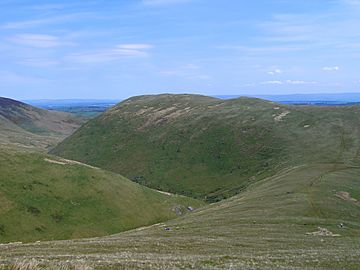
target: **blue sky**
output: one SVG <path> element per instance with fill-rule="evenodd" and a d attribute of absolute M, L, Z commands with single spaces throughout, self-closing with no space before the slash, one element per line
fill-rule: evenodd
<path fill-rule="evenodd" d="M 98 98 L 107 99 L 121 99 L 129 96 L 154 93 L 197 93 L 213 95 L 236 94 L 268 94 L 358 92 L 360 88 L 360 0 L 135 0 L 90 0 L 86 1 L 52 0 L 0 0 L 0 95 L 20 99 Z"/>

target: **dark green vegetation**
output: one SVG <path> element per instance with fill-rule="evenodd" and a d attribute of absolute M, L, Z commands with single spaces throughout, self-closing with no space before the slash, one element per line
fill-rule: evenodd
<path fill-rule="evenodd" d="M 203 204 L 198 201 L 181 196 L 163 194 L 157 191 L 146 188 L 130 181 L 122 176 L 72 161 L 61 159 L 41 153 L 74 131 L 80 125 L 81 120 L 67 113 L 42 110 L 14 100 L 0 97 L 0 242 L 17 241 L 28 241 L 75 238 L 106 235 L 166 220 L 188 212 L 185 208 L 190 205 L 196 207 Z"/>
<path fill-rule="evenodd" d="M 76 238 L 107 235 L 166 220 L 188 212 L 185 207 L 192 206 L 196 208 L 201 205 L 198 201 L 181 196 L 164 194 L 139 185 L 119 175 L 107 172 L 78 163 L 34 152 L 26 152 L 3 146 L 0 150 L 0 242 L 17 241 L 29 241 Z"/>
<path fill-rule="evenodd" d="M 239 193 L 252 183 L 276 173 L 282 169 L 301 164 L 337 162 L 353 165 L 359 164 L 360 136 L 360 106 L 333 107 L 288 106 L 258 99 L 246 98 L 223 100 L 202 96 L 186 95 L 136 96 L 119 104 L 98 117 L 88 122 L 54 149 L 55 154 L 120 173 L 132 180 L 151 187 L 213 201 L 217 201 Z"/>
<path fill-rule="evenodd" d="M 21 245 L 12 245 L 0 246 L 0 259 L 6 266 L 16 258 L 25 264 L 35 257 L 40 266 L 66 269 L 80 265 L 84 267 L 75 269 L 325 269 L 342 269 L 357 270 L 360 262 L 360 214 L 359 207 L 360 191 L 359 179 L 360 169 L 336 163 L 299 166 L 284 170 L 272 177 L 267 178 L 249 186 L 242 194 L 207 207 L 181 218 L 140 230 L 135 230 L 108 237 L 102 238 Z M 349 196 L 342 196 L 346 191 Z"/>
<path fill-rule="evenodd" d="M 15 145 L 41 149 L 48 149 L 73 132 L 82 124 L 83 120 L 82 120 L 67 113 L 43 110 L 18 101 L 0 97 L 0 145 Z"/>
<path fill-rule="evenodd" d="M 52 156 L 3 148 L 0 153 L 0 239 L 12 240 L 59 239 L 110 234 L 147 224 L 152 225 L 110 236 L 78 240 L 55 241 L 25 244 L 15 243 L 0 245 L 0 269 L 192 269 L 360 269 L 360 168 L 359 164 L 360 122 L 360 106 L 336 107 L 287 106 L 257 99 L 242 98 L 225 101 L 207 97 L 188 95 L 162 95 L 131 98 L 90 121 L 57 147 L 53 152 L 116 172 L 121 172 L 136 182 L 213 201 L 236 195 L 232 197 L 198 209 L 187 215 L 165 222 L 176 215 L 176 211 L 187 212 L 186 206 L 201 206 L 198 201 L 177 195 L 169 196 L 136 184 L 116 174 Z"/>

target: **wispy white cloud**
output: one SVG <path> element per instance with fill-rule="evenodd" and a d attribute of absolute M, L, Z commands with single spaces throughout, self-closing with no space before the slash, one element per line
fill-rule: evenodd
<path fill-rule="evenodd" d="M 323 67 L 323 71 L 339 71 L 340 69 L 340 67 L 338 66 L 325 66 L 327 67 Z"/>
<path fill-rule="evenodd" d="M 262 82 L 259 84 L 266 85 L 304 85 L 317 84 L 317 82 L 312 81 L 294 80 L 287 80 L 283 81 L 277 80 L 273 80 L 269 81 Z"/>
<path fill-rule="evenodd" d="M 193 0 L 142 0 L 142 3 L 145 5 L 155 6 L 164 5 L 168 5 L 175 4 L 184 3 L 192 1 Z"/>
<path fill-rule="evenodd" d="M 283 73 L 284 72 L 280 69 L 276 68 L 276 69 L 268 71 L 267 73 L 270 75 L 274 75 Z"/>
<path fill-rule="evenodd" d="M 183 66 L 184 69 L 193 70 L 197 70 L 201 68 L 200 66 L 193 64 L 189 63 L 191 64 L 187 64 Z"/>
<path fill-rule="evenodd" d="M 198 75 L 193 75 L 186 78 L 193 80 L 210 80 L 211 78 L 211 76 L 204 74 L 196 74 Z"/>
<path fill-rule="evenodd" d="M 55 60 L 56 59 L 40 58 L 27 58 L 16 62 L 19 64 L 20 64 L 33 67 L 43 68 L 54 67 L 59 65 L 60 64 L 59 61 Z"/>
<path fill-rule="evenodd" d="M 177 76 L 189 79 L 194 79 L 205 80 L 210 79 L 210 76 L 203 74 L 201 66 L 197 65 L 193 63 L 186 63 L 188 64 L 181 65 L 167 69 L 159 71 L 159 74 L 167 76 Z"/>
<path fill-rule="evenodd" d="M 320 50 L 325 51 L 343 49 L 342 54 L 349 53 L 354 45 L 359 43 L 359 36 L 355 35 L 353 29 L 360 28 L 360 20 L 355 10 L 355 15 L 347 9 L 345 10 L 338 7 L 337 11 L 333 10 L 316 14 L 298 14 L 277 14 L 273 15 L 272 19 L 267 21 L 261 21 L 256 24 L 259 30 L 264 32 L 258 39 L 266 44 L 270 44 L 277 47 L 299 48 L 303 51 L 313 51 Z M 348 4 L 357 5 L 360 1 L 350 0 L 338 0 L 342 3 L 348 2 Z M 347 18 L 339 20 L 339 17 Z"/>
<path fill-rule="evenodd" d="M 114 48 L 92 51 L 76 53 L 67 56 L 66 59 L 67 61 L 81 63 L 103 63 L 115 61 L 119 60 L 123 58 L 145 57 L 149 56 L 148 50 L 152 48 L 153 46 L 149 44 L 120 44 Z"/>
<path fill-rule="evenodd" d="M 172 76 L 179 75 L 179 72 L 174 70 L 163 70 L 159 72 L 159 74 L 167 76 Z"/>
<path fill-rule="evenodd" d="M 286 80 L 285 82 L 286 84 L 299 85 L 307 85 L 316 84 L 318 83 L 314 81 L 310 81 L 296 80 Z"/>
<path fill-rule="evenodd" d="M 340 3 L 347 5 L 353 6 L 360 7 L 360 0 L 340 0 Z"/>
<path fill-rule="evenodd" d="M 183 65 L 170 69 L 162 70 L 158 72 L 161 75 L 167 76 L 178 77 L 189 80 L 199 80 L 204 81 L 212 79 L 212 78 L 209 74 L 204 73 L 201 67 L 195 64 L 191 63 Z"/>
<path fill-rule="evenodd" d="M 241 85 L 241 87 L 254 87 L 258 84 L 254 83 L 248 83 Z"/>
<path fill-rule="evenodd" d="M 51 82 L 51 80 L 45 78 L 27 75 L 20 74 L 15 72 L 7 71 L 1 71 L 0 69 L 0 83 L 8 85 L 15 85 L 32 84 L 36 84 L 34 85 L 41 84 L 45 84 Z"/>
<path fill-rule="evenodd" d="M 38 10 L 43 11 L 43 10 L 47 11 L 52 10 L 60 10 L 69 7 L 73 6 L 72 5 L 66 4 L 52 3 L 54 4 L 47 4 L 37 5 L 33 5 L 26 8 L 33 10 Z"/>
<path fill-rule="evenodd" d="M 79 19 L 84 19 L 95 14 L 91 13 L 88 13 L 84 12 L 85 13 L 77 13 L 67 14 L 56 16 L 49 17 L 38 19 L 28 20 L 9 22 L 0 25 L 0 28 L 5 29 L 24 29 L 29 28 L 38 27 L 46 25 L 59 24 Z"/>
<path fill-rule="evenodd" d="M 149 49 L 153 48 L 153 46 L 149 44 L 123 44 L 116 46 L 120 49 L 129 50 L 140 50 Z"/>
<path fill-rule="evenodd" d="M 47 11 L 53 11 L 62 10 L 70 8 L 85 6 L 88 7 L 94 5 L 99 4 L 99 1 L 91 1 L 89 0 L 85 2 L 83 1 L 72 1 L 68 3 L 61 3 L 37 4 L 33 4 L 33 6 L 30 2 L 28 7 L 24 5 L 24 8 L 32 10 Z"/>
<path fill-rule="evenodd" d="M 285 84 L 281 81 L 276 80 L 273 80 L 269 81 L 262 82 L 259 84 L 266 85 L 280 85 Z"/>
<path fill-rule="evenodd" d="M 6 23 L 1 26 L 1 28 L 8 29 L 22 29 L 37 26 L 49 24 L 51 24 L 63 21 L 63 19 L 55 18 L 48 18 L 46 19 L 28 20 L 23 21 L 11 22 Z"/>
<path fill-rule="evenodd" d="M 300 44 L 298 45 L 290 45 L 274 46 L 274 45 L 259 47 L 253 47 L 238 45 L 226 45 L 220 46 L 217 48 L 224 49 L 237 50 L 237 51 L 250 55 L 258 55 L 269 54 L 280 53 L 291 52 L 295 52 L 303 50 L 303 48 Z"/>
<path fill-rule="evenodd" d="M 35 47 L 40 48 L 48 48 L 57 47 L 65 45 L 73 45 L 73 43 L 62 41 L 59 37 L 50 35 L 30 34 L 20 34 L 9 37 L 7 40 L 13 43 L 15 43 L 19 45 Z"/>

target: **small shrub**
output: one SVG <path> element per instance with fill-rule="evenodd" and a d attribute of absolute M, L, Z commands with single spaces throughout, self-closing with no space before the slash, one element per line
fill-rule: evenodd
<path fill-rule="evenodd" d="M 62 217 L 64 216 L 58 213 L 54 213 L 56 214 L 52 214 L 51 217 L 56 223 L 58 223 L 62 221 L 64 217 Z"/>
<path fill-rule="evenodd" d="M 41 212 L 38 208 L 30 206 L 28 206 L 27 209 L 27 211 L 33 215 L 38 216 Z"/>

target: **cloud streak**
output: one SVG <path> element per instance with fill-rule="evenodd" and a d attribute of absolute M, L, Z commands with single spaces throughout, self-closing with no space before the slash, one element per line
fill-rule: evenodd
<path fill-rule="evenodd" d="M 49 17 L 38 19 L 9 22 L 0 25 L 0 28 L 9 30 L 34 28 L 44 26 L 56 24 L 61 24 L 72 21 L 80 19 L 84 19 L 86 18 L 94 15 L 95 14 L 90 12 L 84 13 L 86 12 L 82 13 L 77 13 L 67 14 Z"/>
<path fill-rule="evenodd" d="M 294 80 L 287 80 L 283 81 L 277 80 L 270 80 L 272 81 L 267 81 L 259 83 L 262 85 L 308 85 L 317 84 L 317 82 L 312 81 Z"/>
<path fill-rule="evenodd" d="M 283 73 L 282 70 L 278 69 L 276 69 L 266 72 L 270 75 L 275 75 Z"/>
<path fill-rule="evenodd" d="M 50 83 L 52 81 L 46 78 L 39 77 L 27 75 L 23 75 L 15 72 L 7 71 L 1 71 L 0 69 L 0 82 L 3 84 L 21 85 L 34 84 L 34 85 Z"/>
<path fill-rule="evenodd" d="M 336 66 L 326 66 L 328 67 L 323 67 L 323 71 L 331 71 L 329 72 L 334 71 L 339 71 L 340 69 L 340 67 Z"/>
<path fill-rule="evenodd" d="M 17 63 L 28 66 L 40 68 L 46 68 L 58 66 L 60 64 L 59 61 L 53 59 L 45 58 L 27 58 L 17 62 Z"/>
<path fill-rule="evenodd" d="M 71 62 L 87 64 L 105 63 L 110 62 L 117 61 L 121 59 L 128 58 L 134 58 L 145 57 L 149 56 L 149 49 L 153 48 L 153 46 L 149 44 L 119 44 L 114 48 L 91 51 L 86 52 L 74 53 L 66 57 L 66 60 Z"/>
<path fill-rule="evenodd" d="M 179 4 L 189 2 L 192 0 L 142 0 L 142 2 L 144 5 L 153 6 L 170 5 L 175 4 Z"/>
<path fill-rule="evenodd" d="M 24 46 L 29 46 L 39 48 L 52 48 L 67 45 L 73 45 L 73 43 L 62 41 L 59 37 L 50 35 L 30 34 L 17 34 L 19 35 L 15 35 L 8 38 L 8 41 Z"/>

